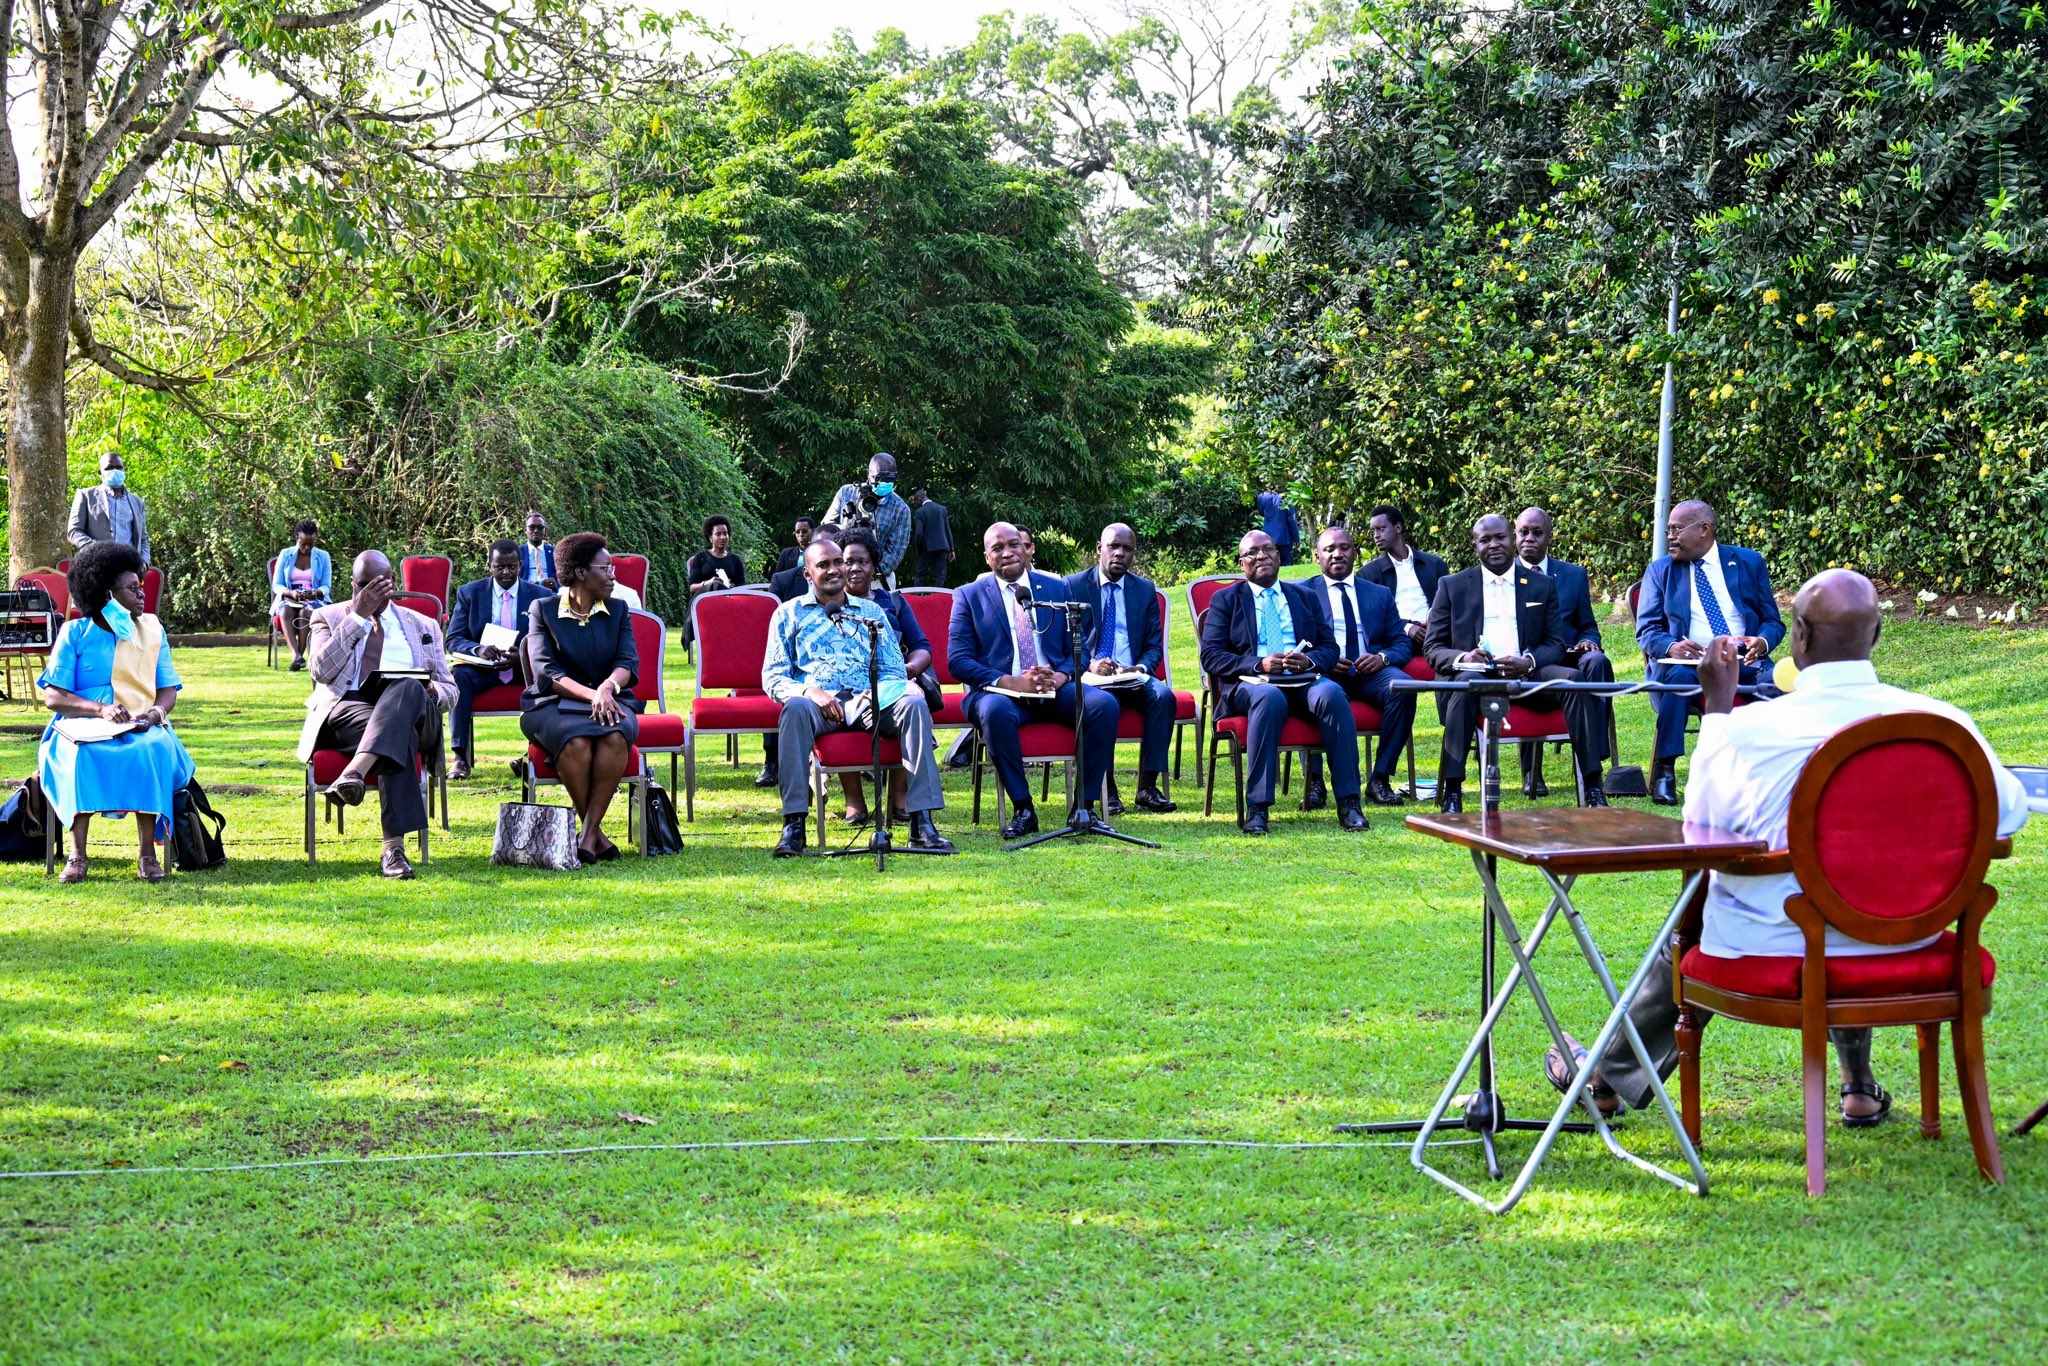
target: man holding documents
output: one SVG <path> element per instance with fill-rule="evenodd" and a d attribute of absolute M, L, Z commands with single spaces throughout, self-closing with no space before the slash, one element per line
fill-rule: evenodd
<path fill-rule="evenodd" d="M 1530 680 L 1563 661 L 1565 642 L 1556 582 L 1519 562 L 1507 518 L 1491 513 L 1475 522 L 1473 539 L 1478 565 L 1442 579 L 1427 622 L 1424 654 L 1437 675 L 1448 680 L 1494 676 Z M 1542 711 L 1564 710 L 1587 806 L 1607 806 L 1601 783 L 1606 740 L 1604 699 L 1582 693 L 1538 693 L 1516 699 L 1516 706 Z M 1462 811 L 1462 783 L 1480 714 L 1475 694 L 1449 690 L 1436 695 L 1444 729 L 1438 783 L 1438 806 L 1444 812 Z"/>
<path fill-rule="evenodd" d="M 455 593 L 446 639 L 458 693 L 451 715 L 451 744 L 455 757 L 450 776 L 457 781 L 469 778 L 474 762 L 472 712 L 476 696 L 490 689 L 518 681 L 520 649 L 527 631 L 529 607 L 550 594 L 522 578 L 522 561 L 516 541 L 501 539 L 491 546 L 488 577 L 460 586 Z"/>
<path fill-rule="evenodd" d="M 984 532 L 984 555 L 989 571 L 955 593 L 949 629 L 948 662 L 953 675 L 970 687 L 963 707 L 988 749 L 999 780 L 1012 805 L 1012 819 L 1000 831 L 1005 840 L 1024 838 L 1039 828 L 1024 765 L 1019 731 L 1026 723 L 1072 724 L 1076 667 L 1063 607 L 1067 595 L 1062 579 L 1029 569 L 1030 545 L 1026 534 L 1013 524 L 998 521 Z M 1089 687 L 1082 694 L 1084 741 L 1081 806 L 1091 825 L 1101 825 L 1093 803 L 1112 764 L 1120 706 L 1101 689 Z"/>
<path fill-rule="evenodd" d="M 1328 676 L 1339 655 L 1324 608 L 1306 585 L 1278 580 L 1279 555 L 1271 536 L 1252 531 L 1239 542 L 1239 562 L 1246 579 L 1223 588 L 1212 599 L 1201 626 L 1200 659 L 1202 670 L 1221 681 L 1221 717 L 1247 717 L 1245 746 L 1249 761 L 1244 834 L 1265 835 L 1275 790 L 1279 743 L 1285 722 L 1291 715 L 1318 725 L 1343 831 L 1363 831 L 1369 827 L 1361 808 L 1356 729 L 1349 701 L 1342 687 Z"/>
<path fill-rule="evenodd" d="M 1396 763 L 1411 739 L 1416 694 L 1392 687 L 1414 655 L 1392 591 L 1354 574 L 1360 551 L 1347 527 L 1333 525 L 1319 536 L 1313 553 L 1322 575 L 1310 581 L 1323 596 L 1338 652 L 1329 675 L 1351 699 L 1381 712 L 1373 767 L 1366 791 L 1375 805 L 1400 805 L 1403 799 L 1391 785 Z M 1303 809 L 1318 810 L 1326 800 L 1320 755 L 1306 756 L 1307 779 Z"/>
<path fill-rule="evenodd" d="M 1100 538 L 1097 567 L 1066 578 L 1067 597 L 1088 607 L 1084 625 L 1087 660 L 1084 679 L 1100 680 L 1122 711 L 1137 713 L 1143 720 L 1136 808 L 1149 813 L 1171 813 L 1178 807 L 1164 795 L 1163 784 L 1176 710 L 1174 693 L 1155 673 L 1165 653 L 1164 624 L 1156 588 L 1150 580 L 1130 571 L 1136 556 L 1135 531 L 1122 523 L 1105 526 Z M 1112 773 L 1107 800 L 1107 815 L 1114 817 L 1124 810 Z"/>
<path fill-rule="evenodd" d="M 442 715 L 460 695 L 443 650 L 438 626 L 430 617 L 393 604 L 396 585 L 391 563 L 382 552 L 365 551 L 353 562 L 351 599 L 313 613 L 308 655 L 314 686 L 297 753 L 308 762 L 318 749 L 339 750 L 351 756 L 329 792 L 344 805 L 360 805 L 372 777 L 378 781 L 383 837 L 381 872 L 390 879 L 414 876 L 404 850 L 404 837 L 427 826 L 428 814 L 418 774 L 420 760 L 439 751 Z"/>

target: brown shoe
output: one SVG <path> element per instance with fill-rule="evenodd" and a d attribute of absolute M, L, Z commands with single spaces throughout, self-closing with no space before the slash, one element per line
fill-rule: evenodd
<path fill-rule="evenodd" d="M 83 854 L 68 857 L 58 875 L 58 882 L 65 884 L 74 884 L 84 880 L 87 873 L 87 861 Z"/>
<path fill-rule="evenodd" d="M 167 874 L 154 853 L 138 856 L 138 879 L 149 884 L 159 883 L 165 880 Z"/>
<path fill-rule="evenodd" d="M 391 879 L 411 879 L 416 875 L 402 848 L 385 848 L 381 858 L 381 873 L 383 877 Z"/>
<path fill-rule="evenodd" d="M 458 757 L 452 763 L 448 776 L 450 781 L 464 781 L 470 778 L 472 771 L 472 765 L 465 759 Z"/>

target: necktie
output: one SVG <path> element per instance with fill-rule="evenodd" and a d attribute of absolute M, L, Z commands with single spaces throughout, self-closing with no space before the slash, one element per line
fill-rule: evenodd
<path fill-rule="evenodd" d="M 385 636 L 381 615 L 372 619 L 366 641 L 355 687 L 360 689 L 369 676 L 380 668 Z"/>
<path fill-rule="evenodd" d="M 502 592 L 500 596 L 499 624 L 508 629 L 514 628 L 514 614 L 515 592 Z M 512 682 L 514 671 L 508 668 L 500 671 L 499 680 L 501 684 Z"/>
<path fill-rule="evenodd" d="M 1693 564 L 1694 587 L 1711 630 L 1716 637 L 1729 635 L 1729 629 L 1722 607 L 1714 591 L 1703 561 L 1695 560 Z"/>
<path fill-rule="evenodd" d="M 1021 585 L 1011 585 L 1012 595 L 1010 609 L 1017 642 L 1016 656 L 1018 672 L 1023 673 L 1037 667 L 1040 662 L 1031 613 L 1021 605 Z"/>
<path fill-rule="evenodd" d="M 1103 620 L 1099 646 L 1105 656 L 1114 657 L 1117 630 L 1118 604 L 1120 596 L 1119 585 L 1104 583 L 1102 598 Z"/>
<path fill-rule="evenodd" d="M 1339 585 L 1340 598 L 1342 602 L 1346 635 L 1346 660 L 1357 660 L 1361 654 L 1359 635 L 1354 605 L 1354 591 L 1350 582 Z"/>
<path fill-rule="evenodd" d="M 1264 654 L 1276 654 L 1285 652 L 1288 644 L 1284 639 L 1288 631 L 1281 618 L 1280 593 L 1277 587 L 1261 592 L 1259 606 L 1261 647 Z"/>

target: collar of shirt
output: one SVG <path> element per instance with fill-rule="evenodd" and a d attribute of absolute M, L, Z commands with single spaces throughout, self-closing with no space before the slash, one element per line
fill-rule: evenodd
<path fill-rule="evenodd" d="M 1513 574 L 1512 567 L 1508 572 L 1496 575 L 1482 565 L 1480 568 L 1483 579 L 1489 587 L 1513 587 Z"/>
<path fill-rule="evenodd" d="M 1550 559 L 1546 556 L 1544 560 L 1537 564 L 1530 564 L 1525 561 L 1521 562 L 1522 566 L 1532 572 L 1544 575 L 1548 578 L 1550 571 Z"/>
<path fill-rule="evenodd" d="M 562 605 L 561 617 L 581 626 L 587 626 L 588 618 L 579 618 L 569 611 L 570 592 L 565 587 L 558 596 Z M 588 616 L 609 615 L 607 599 L 599 599 L 592 607 Z"/>
<path fill-rule="evenodd" d="M 1834 688 L 1876 684 L 1879 680 L 1873 662 L 1867 659 L 1824 662 L 1810 665 L 1798 673 L 1796 691 L 1802 693 Z"/>

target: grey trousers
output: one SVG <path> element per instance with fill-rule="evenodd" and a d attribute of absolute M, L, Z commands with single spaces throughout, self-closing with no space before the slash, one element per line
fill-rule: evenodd
<path fill-rule="evenodd" d="M 1670 942 L 1668 938 L 1640 991 L 1627 1002 L 1628 1013 L 1650 1056 L 1655 1060 L 1659 1080 L 1667 1079 L 1677 1066 L 1676 1024 L 1679 1010 L 1673 994 Z M 1652 1099 L 1649 1081 L 1624 1034 L 1618 1033 L 1598 1063 L 1599 1078 L 1616 1091 L 1629 1108 L 1644 1109 Z M 1830 1029 L 1829 1033 L 1846 1080 L 1871 1080 L 1871 1029 Z M 1702 1032 L 1713 1015 L 1699 1008 Z"/>
<path fill-rule="evenodd" d="M 845 722 L 830 721 L 818 705 L 801 695 L 783 704 L 778 733 L 781 758 L 778 768 L 783 816 L 802 815 L 810 811 L 810 752 L 817 737 L 845 730 L 867 731 L 874 720 L 869 698 L 864 694 L 841 704 L 846 714 Z M 922 692 L 912 685 L 901 698 L 878 718 L 881 736 L 899 740 L 906 776 L 906 811 L 917 812 L 944 809 L 944 799 L 939 765 L 934 753 L 933 730 L 929 710 Z"/>

